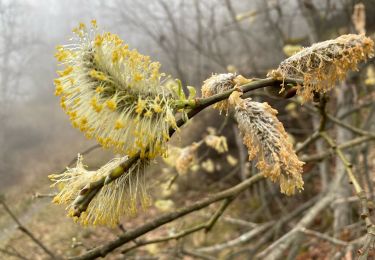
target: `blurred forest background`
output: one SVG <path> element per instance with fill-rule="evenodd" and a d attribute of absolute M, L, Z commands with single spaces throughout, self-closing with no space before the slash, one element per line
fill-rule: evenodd
<path fill-rule="evenodd" d="M 196 167 L 176 181 L 176 189 L 166 195 L 154 196 L 160 206 L 141 213 L 137 218 L 127 218 L 119 229 L 96 228 L 83 228 L 66 217 L 62 207 L 51 205 L 50 198 L 35 198 L 37 193 L 46 194 L 50 193 L 47 175 L 62 171 L 78 153 L 96 145 L 72 127 L 67 116 L 62 111 L 54 94 L 53 80 L 56 76 L 55 46 L 67 43 L 72 34 L 72 28 L 79 23 L 97 19 L 100 29 L 118 34 L 129 46 L 161 62 L 163 71 L 181 80 L 183 84 L 197 87 L 198 93 L 203 81 L 214 73 L 236 72 L 247 77 L 264 78 L 267 72 L 300 47 L 355 31 L 352 21 L 353 8 L 357 0 L 247 0 L 183 0 L 129 1 L 112 0 L 104 1 L 0 0 L 0 193 L 5 195 L 5 200 L 19 218 L 37 237 L 58 254 L 75 255 L 115 237 L 125 228 L 135 226 L 165 210 L 169 210 L 235 184 L 254 173 L 254 166 L 246 161 L 246 153 L 231 116 L 226 117 L 209 108 L 193 120 L 173 141 L 176 146 L 183 147 L 201 139 L 208 133 L 207 127 L 212 127 L 227 138 L 229 151 L 223 155 L 211 150 L 198 152 L 202 156 Z M 231 259 L 251 259 L 252 254 L 291 229 L 305 210 L 301 210 L 274 229 L 263 243 L 248 238 L 229 247 L 219 244 L 237 238 L 256 227 L 256 223 L 270 223 L 300 206 L 308 208 L 317 200 L 316 196 L 327 189 L 334 175 L 344 170 L 340 163 L 330 159 L 317 164 L 313 161 L 305 166 L 305 192 L 290 198 L 280 194 L 277 186 L 264 182 L 245 193 L 228 209 L 227 223 L 221 224 L 209 234 L 195 234 L 189 242 L 192 247 L 207 247 L 200 253 Z M 374 60 L 370 60 L 330 94 L 332 103 L 328 109 L 332 114 L 344 118 L 345 113 L 351 114 L 343 121 L 367 132 L 374 132 L 375 73 Z M 330 210 L 322 211 L 310 226 L 342 241 L 350 241 L 364 230 L 358 215 L 358 206 L 349 185 L 343 184 L 337 190 L 341 201 L 330 204 Z M 319 125 L 319 118 L 308 109 L 310 104 L 300 107 L 287 100 L 270 98 L 264 91 L 257 91 L 253 98 L 260 101 L 266 101 L 280 111 L 278 116 L 295 143 L 304 141 Z M 0 253 L 0 259 L 47 259 L 43 251 L 17 229 L 10 217 L 0 207 L 0 248 L 8 252 Z M 288 254 L 291 259 L 340 259 L 344 257 L 354 257 L 354 246 L 343 246 L 314 237 L 309 243 L 304 240 L 296 240 Z M 375 148 L 368 140 L 351 152 L 351 157 L 369 194 L 373 199 Z M 166 250 L 164 246 L 156 244 L 141 248 L 124 256 L 119 254 L 108 257 L 115 259 L 190 259 L 207 257 L 179 250 Z M 109 151 L 97 149 L 87 155 L 85 163 L 91 168 L 97 168 L 113 156 Z M 375 0 L 365 0 L 367 35 L 373 38 L 375 30 Z M 160 159 L 150 170 L 150 178 L 157 180 L 160 173 L 160 182 L 175 174 L 175 169 L 168 169 Z M 330 126 L 338 143 L 344 143 L 354 138 L 356 134 L 349 130 Z M 320 140 L 301 154 L 320 154 L 328 149 Z M 177 228 L 203 217 L 199 214 L 170 228 Z M 213 248 L 216 243 L 224 248 Z"/>

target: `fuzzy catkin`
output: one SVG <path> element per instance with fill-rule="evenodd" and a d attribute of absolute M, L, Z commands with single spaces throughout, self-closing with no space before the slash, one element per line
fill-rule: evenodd
<path fill-rule="evenodd" d="M 258 159 L 257 168 L 265 173 L 265 176 L 275 182 L 279 182 L 281 192 L 287 195 L 293 195 L 298 190 L 302 190 L 304 183 L 302 178 L 303 166 L 304 163 L 299 160 L 281 122 L 276 117 L 277 111 L 269 106 L 266 102 L 262 103 L 256 102 L 247 99 L 238 101 L 235 107 L 235 116 L 244 143 L 248 149 L 249 160 L 256 158 Z"/>
<path fill-rule="evenodd" d="M 337 81 L 343 80 L 349 70 L 356 70 L 358 63 L 374 56 L 374 42 L 369 38 L 363 35 L 349 34 L 343 35 L 335 39 L 317 43 L 300 51 L 282 62 L 277 69 L 272 71 L 269 76 L 280 79 L 290 78 L 294 79 L 303 80 L 303 86 L 297 85 L 297 94 L 301 96 L 305 102 L 312 99 L 315 92 L 324 93 L 333 88 Z"/>
<path fill-rule="evenodd" d="M 169 127 L 176 128 L 174 102 L 177 97 L 175 92 L 169 87 L 162 84 L 162 78 L 164 74 L 159 72 L 160 64 L 156 62 L 152 62 L 148 56 L 142 55 L 135 50 L 131 50 L 117 35 L 108 32 L 100 33 L 96 27 L 96 21 L 89 30 L 83 23 L 73 30 L 76 36 L 73 43 L 57 47 L 57 52 L 55 56 L 64 69 L 57 72 L 59 77 L 54 80 L 56 87 L 55 94 L 61 97 L 61 106 L 70 118 L 73 126 L 85 133 L 86 137 L 96 139 L 104 148 L 111 148 L 117 153 L 133 156 L 139 152 L 142 158 L 154 158 L 158 155 L 163 155 L 166 151 L 166 144 L 169 139 Z"/>
<path fill-rule="evenodd" d="M 209 78 L 205 80 L 203 85 L 202 88 L 202 97 L 205 98 L 209 97 L 213 95 L 218 94 L 233 88 L 236 84 L 235 81 L 236 75 L 232 73 L 226 73 L 224 74 L 215 74 L 213 75 Z M 229 105 L 228 101 L 224 100 L 213 105 L 213 108 L 220 110 L 220 114 L 223 111 L 227 111 L 229 106 Z"/>
<path fill-rule="evenodd" d="M 109 183 L 104 185 L 91 201 L 86 210 L 76 220 L 85 225 L 104 225 L 113 227 L 119 223 L 120 219 L 123 215 L 135 215 L 138 203 L 145 207 L 151 203 L 146 188 L 146 182 L 144 174 L 144 169 L 148 164 L 148 160 L 138 159 L 129 169 L 116 179 Z M 66 204 L 67 208 L 68 216 L 75 217 L 75 208 L 74 201 L 80 194 L 82 188 L 89 184 L 107 176 L 117 167 L 126 161 L 128 157 L 115 158 L 99 169 L 95 171 L 88 171 L 83 164 L 83 158 L 79 154 L 75 168 L 68 168 L 64 173 L 50 175 L 49 178 L 54 182 L 52 186 L 56 186 L 60 192 L 54 197 L 53 202 L 59 204 Z"/>

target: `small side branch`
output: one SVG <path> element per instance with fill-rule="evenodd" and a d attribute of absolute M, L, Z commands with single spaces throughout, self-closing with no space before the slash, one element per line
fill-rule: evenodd
<path fill-rule="evenodd" d="M 373 245 L 375 241 L 375 226 L 370 218 L 370 214 L 368 206 L 368 203 L 365 191 L 362 188 L 359 182 L 355 176 L 352 169 L 352 164 L 348 161 L 340 147 L 336 145 L 332 138 L 331 138 L 324 132 L 322 132 L 321 135 L 327 142 L 329 145 L 335 152 L 341 160 L 344 165 L 347 174 L 350 180 L 353 185 L 355 192 L 359 199 L 361 203 L 361 211 L 360 215 L 362 219 L 364 219 L 366 223 L 367 233 L 365 243 L 363 247 L 359 251 L 360 256 L 359 259 L 367 259 L 368 254 L 370 249 Z"/>
<path fill-rule="evenodd" d="M 289 79 L 280 80 L 272 78 L 266 78 L 253 81 L 212 96 L 205 98 L 196 99 L 195 102 L 183 104 L 183 108 L 192 108 L 187 114 L 188 119 L 192 118 L 204 109 L 218 102 L 229 98 L 230 94 L 239 88 L 245 94 L 257 89 L 275 85 L 288 84 L 301 84 L 301 81 L 297 80 Z M 105 176 L 98 180 L 90 183 L 83 187 L 73 203 L 74 207 L 74 216 L 79 217 L 85 211 L 92 200 L 101 189 L 105 185 L 121 176 L 124 173 L 140 158 L 140 153 L 137 153 L 136 155 L 130 158 L 121 165 L 120 166 L 120 172 L 117 168 L 107 176 Z M 183 126 L 187 121 L 182 118 L 175 123 L 179 127 Z M 171 136 L 175 133 L 176 129 L 170 127 L 169 132 L 169 136 Z M 96 147 L 92 147 L 87 150 L 95 148 Z"/>
<path fill-rule="evenodd" d="M 19 220 L 11 210 L 8 206 L 3 198 L 0 198 L 0 202 L 5 210 L 14 221 L 17 225 L 17 227 L 18 229 L 29 237 L 30 237 L 32 241 L 36 244 L 48 255 L 53 259 L 58 259 L 42 242 L 33 235 L 31 231 L 24 226 L 22 224 Z"/>
<path fill-rule="evenodd" d="M 212 195 L 207 198 L 182 208 L 166 214 L 164 214 L 146 223 L 141 226 L 127 232 L 121 235 L 116 239 L 106 244 L 90 250 L 87 252 L 79 256 L 70 258 L 75 260 L 88 259 L 93 259 L 100 256 L 104 257 L 109 253 L 128 242 L 133 240 L 141 236 L 146 233 L 155 229 L 165 224 L 173 221 L 190 213 L 201 209 L 206 207 L 215 202 L 235 197 L 242 192 L 255 183 L 265 178 L 263 173 L 258 173 L 260 174 L 255 175 L 241 183 L 233 187 L 218 193 Z M 192 233 L 191 229 L 189 232 Z M 219 208 L 219 212 L 221 211 Z"/>
<path fill-rule="evenodd" d="M 122 254 L 125 254 L 135 249 L 146 245 L 158 243 L 165 242 L 172 240 L 177 240 L 183 237 L 185 237 L 191 234 L 204 229 L 206 233 L 207 232 L 210 231 L 215 224 L 219 218 L 224 212 L 225 210 L 234 199 L 230 198 L 229 198 L 225 200 L 221 206 L 211 218 L 206 222 L 185 230 L 173 235 L 159 238 L 151 240 L 138 241 L 135 245 L 126 249 L 122 251 Z"/>
<path fill-rule="evenodd" d="M 224 243 L 218 244 L 211 246 L 200 248 L 197 250 L 200 252 L 204 252 L 209 253 L 221 251 L 227 248 L 230 248 L 247 242 L 260 234 L 269 228 L 274 224 L 274 220 L 266 223 L 258 225 L 258 226 L 247 232 L 242 234 L 238 237 L 234 239 L 228 241 Z"/>
<path fill-rule="evenodd" d="M 375 140 L 375 137 L 367 136 L 362 136 L 364 137 L 359 137 L 351 140 L 347 142 L 338 145 L 338 148 L 343 151 L 350 148 L 354 148 L 352 147 L 355 146 L 371 141 Z M 311 155 L 305 155 L 301 157 L 301 160 L 305 162 L 321 161 L 322 160 L 328 157 L 335 152 L 331 150 L 329 150 L 324 152 Z"/>
<path fill-rule="evenodd" d="M 9 251 L 8 249 L 0 248 L 0 253 L 5 254 L 9 256 L 15 257 L 23 260 L 27 260 L 29 259 L 25 257 L 20 254 L 16 251 L 15 250 Z"/>
<path fill-rule="evenodd" d="M 280 259 L 283 253 L 295 240 L 300 232 L 298 231 L 302 228 L 305 228 L 310 225 L 318 214 L 322 211 L 326 209 L 328 205 L 332 202 L 334 198 L 333 193 L 328 193 L 314 204 L 304 216 L 295 226 L 295 227 L 265 249 L 256 256 L 256 259 Z"/>
<path fill-rule="evenodd" d="M 319 131 L 314 132 L 312 135 L 311 135 L 302 143 L 297 146 L 296 151 L 297 154 L 304 150 L 307 147 L 312 143 L 317 140 L 320 136 Z"/>
<path fill-rule="evenodd" d="M 307 235 L 316 237 L 323 240 L 327 241 L 335 245 L 342 246 L 344 246 L 345 247 L 350 245 L 350 243 L 334 238 L 322 233 L 311 230 L 304 228 L 300 228 L 300 232 L 301 232 Z"/>

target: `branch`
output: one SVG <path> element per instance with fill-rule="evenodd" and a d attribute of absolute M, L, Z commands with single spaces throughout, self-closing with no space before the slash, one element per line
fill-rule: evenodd
<path fill-rule="evenodd" d="M 264 79 L 257 79 L 245 84 L 236 87 L 226 91 L 211 96 L 206 98 L 197 98 L 192 104 L 191 100 L 187 100 L 187 103 L 183 104 L 179 108 L 190 108 L 199 112 L 200 111 L 218 102 L 229 98 L 233 91 L 239 91 L 243 92 L 242 98 L 249 98 L 249 93 L 257 89 L 268 87 L 284 85 L 291 84 L 295 85 L 299 84 L 303 84 L 303 81 L 297 79 L 285 78 L 284 80 L 280 80 L 272 78 L 266 78 Z"/>
<path fill-rule="evenodd" d="M 0 202 L 1 203 L 5 210 L 14 221 L 17 225 L 17 227 L 18 229 L 29 237 L 30 237 L 32 241 L 36 244 L 48 255 L 53 259 L 58 259 L 45 245 L 32 234 L 30 230 L 29 230 L 24 226 L 22 224 L 10 209 L 3 198 L 0 198 Z"/>
<path fill-rule="evenodd" d="M 297 154 L 304 150 L 306 148 L 312 143 L 320 137 L 319 131 L 316 131 L 311 135 L 304 141 L 300 144 L 298 144 L 295 151 Z"/>
<path fill-rule="evenodd" d="M 304 228 L 300 228 L 300 230 L 299 231 L 307 235 L 313 236 L 323 240 L 325 240 L 335 245 L 342 246 L 348 246 L 352 243 L 348 242 L 334 238 L 322 233 Z"/>
<path fill-rule="evenodd" d="M 339 145 L 338 146 L 339 149 L 344 151 L 345 150 L 353 147 L 354 146 L 358 145 L 374 140 L 375 138 L 371 136 L 362 136 L 364 137 L 359 137 L 351 140 L 347 142 L 343 143 Z M 301 160 L 305 162 L 321 161 L 321 160 L 325 159 L 331 155 L 335 151 L 329 150 L 321 153 L 310 155 L 305 155 L 301 157 Z"/>
<path fill-rule="evenodd" d="M 309 106 L 305 106 L 310 110 L 310 109 L 314 112 L 319 112 L 320 116 L 321 116 L 320 120 L 319 129 L 317 130 L 307 138 L 304 142 L 297 146 L 296 151 L 297 154 L 306 148 L 320 137 L 320 131 L 324 130 L 326 126 L 326 121 L 327 117 L 326 110 L 325 110 L 327 102 L 327 98 L 324 96 L 321 97 L 318 109 L 310 108 Z"/>
<path fill-rule="evenodd" d="M 353 185 L 355 192 L 359 199 L 361 203 L 361 211 L 360 215 L 362 219 L 364 219 L 366 223 L 367 233 L 366 240 L 364 245 L 359 251 L 360 255 L 359 259 L 367 259 L 368 254 L 370 249 L 375 241 L 375 225 L 371 222 L 370 216 L 366 194 L 362 188 L 354 174 L 352 169 L 353 167 L 351 163 L 347 159 L 342 151 L 328 135 L 324 132 L 322 132 L 321 135 L 327 142 L 339 157 L 344 165 L 348 176 L 350 180 Z"/>
<path fill-rule="evenodd" d="M 342 127 L 347 129 L 357 134 L 366 136 L 375 137 L 375 134 L 361 129 L 350 125 L 341 121 L 341 120 L 331 115 L 327 114 L 327 118 L 331 121 Z"/>
<path fill-rule="evenodd" d="M 194 257 L 194 259 L 199 258 L 207 260 L 216 260 L 217 258 L 205 255 L 201 253 L 194 251 L 193 251 L 190 249 L 182 248 L 181 253 L 186 255 Z"/>
<path fill-rule="evenodd" d="M 11 256 L 16 257 L 23 260 L 27 260 L 29 259 L 23 256 L 13 249 L 15 251 L 10 251 L 6 249 L 0 248 L 0 252 L 7 255 Z"/>
<path fill-rule="evenodd" d="M 192 108 L 187 114 L 188 119 L 192 118 L 204 109 L 218 102 L 229 98 L 230 94 L 234 91 L 238 91 L 240 89 L 245 95 L 252 91 L 260 88 L 284 84 L 301 84 L 301 80 L 289 79 L 280 80 L 271 78 L 266 78 L 252 81 L 248 83 L 209 97 L 196 99 L 192 103 L 192 100 L 187 100 L 187 102 L 183 104 L 181 108 L 187 109 L 188 108 Z M 115 169 L 107 176 L 104 176 L 99 180 L 89 183 L 82 188 L 79 194 L 73 203 L 75 211 L 73 215 L 79 217 L 87 208 L 89 204 L 104 185 L 109 183 L 118 178 L 130 168 L 140 157 L 140 152 L 133 157 L 130 158 Z M 188 121 L 181 117 L 175 124 L 179 127 L 183 126 Z M 176 129 L 170 127 L 169 136 L 171 136 L 175 133 Z"/>
<path fill-rule="evenodd" d="M 354 113 L 361 110 L 363 108 L 370 106 L 371 106 L 375 103 L 371 100 L 369 101 L 354 107 L 351 109 L 347 111 L 341 115 L 340 115 L 339 119 L 342 119 L 352 114 L 353 113 Z"/>
<path fill-rule="evenodd" d="M 246 227 L 253 228 L 257 227 L 258 225 L 258 224 L 251 222 L 246 221 L 244 220 L 231 217 L 224 216 L 222 219 L 224 221 L 230 224 L 232 224 Z"/>
<path fill-rule="evenodd" d="M 304 212 L 312 206 L 319 200 L 317 199 L 321 199 L 321 196 L 318 195 L 309 200 L 303 204 L 299 206 L 288 214 L 280 217 L 277 221 L 278 222 L 274 223 L 272 228 L 265 232 L 264 232 L 262 236 L 258 239 L 253 247 L 249 248 L 240 249 L 239 251 L 229 254 L 225 259 L 230 259 L 235 258 L 234 256 L 243 252 L 248 251 L 252 252 L 251 254 L 258 251 L 258 249 L 263 248 L 265 243 L 266 243 L 271 239 L 276 236 L 284 225 Z"/>
<path fill-rule="evenodd" d="M 218 201 L 223 200 L 235 196 L 239 194 L 245 190 L 250 186 L 255 183 L 264 178 L 264 173 L 258 173 L 245 181 L 233 187 L 218 193 L 212 195 L 195 203 L 179 209 L 169 213 L 164 214 L 152 220 L 147 222 L 141 226 L 131 230 L 121 235 L 116 239 L 104 245 L 94 248 L 83 254 L 79 256 L 70 258 L 70 259 L 74 260 L 93 259 L 97 257 L 104 257 L 110 252 L 121 246 L 126 243 L 133 240 L 138 237 L 163 225 L 186 215 L 190 213 L 201 209 L 209 205 Z"/>
<path fill-rule="evenodd" d="M 324 121 L 327 119 L 338 125 L 351 131 L 354 133 L 361 135 L 375 137 L 375 134 L 371 132 L 358 128 L 348 124 L 341 121 L 341 120 L 346 117 L 336 117 L 328 113 L 325 112 L 327 111 L 322 111 L 320 107 L 319 106 L 319 110 L 305 103 L 304 108 L 305 108 L 311 113 L 315 113 L 320 112 L 321 116 L 326 118 Z M 320 127 L 320 131 L 322 131 L 324 127 Z M 363 104 L 362 106 L 359 106 L 359 108 L 363 108 Z M 365 105 L 370 105 L 367 103 L 365 103 Z"/>
<path fill-rule="evenodd" d="M 270 222 L 259 225 L 251 230 L 247 232 L 242 234 L 238 237 L 236 238 L 220 244 L 218 244 L 211 246 L 200 248 L 196 251 L 209 253 L 221 251 L 227 248 L 236 246 L 247 242 L 266 230 L 274 224 L 274 221 L 270 221 Z"/>
<path fill-rule="evenodd" d="M 58 194 L 56 193 L 49 193 L 45 194 L 37 192 L 33 195 L 33 198 L 52 198 L 56 196 Z"/>
<path fill-rule="evenodd" d="M 137 248 L 150 244 L 165 242 L 172 240 L 176 240 L 189 235 L 203 229 L 207 232 L 211 230 L 214 225 L 225 210 L 234 199 L 235 198 L 227 198 L 222 205 L 210 219 L 206 222 L 185 230 L 173 235 L 159 238 L 151 240 L 138 241 L 135 245 L 126 249 L 122 251 L 122 254 L 125 254 Z"/>
<path fill-rule="evenodd" d="M 297 234 L 299 233 L 299 229 L 310 225 L 318 214 L 322 211 L 326 209 L 329 204 L 333 201 L 334 197 L 332 192 L 328 193 L 310 208 L 308 212 L 306 212 L 303 218 L 299 221 L 295 227 L 279 239 L 273 243 L 263 251 L 257 255 L 257 259 L 279 259 L 284 251 L 290 246 L 295 239 Z"/>

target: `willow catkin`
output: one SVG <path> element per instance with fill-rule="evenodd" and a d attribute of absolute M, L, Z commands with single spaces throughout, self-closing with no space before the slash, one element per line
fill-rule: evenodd
<path fill-rule="evenodd" d="M 59 77 L 54 81 L 56 86 L 55 94 L 61 97 L 61 106 L 69 116 L 73 126 L 84 132 L 88 138 L 95 138 L 103 147 L 111 147 L 116 153 L 125 154 L 131 156 L 140 152 L 142 158 L 153 158 L 166 152 L 166 143 L 169 139 L 169 127 L 177 128 L 174 116 L 174 102 L 176 95 L 172 89 L 163 85 L 161 79 L 163 74 L 159 72 L 160 64 L 156 62 L 152 62 L 148 56 L 142 55 L 135 50 L 131 50 L 117 35 L 108 32 L 100 33 L 96 27 L 97 22 L 93 21 L 91 30 L 82 23 L 73 30 L 76 36 L 73 43 L 57 47 L 57 52 L 55 56 L 64 69 L 58 71 Z"/>
<path fill-rule="evenodd" d="M 333 88 L 337 81 L 344 79 L 348 70 L 356 70 L 358 63 L 372 57 L 374 53 L 374 42 L 369 38 L 363 35 L 350 34 L 343 35 L 335 39 L 313 44 L 311 47 L 305 48 L 282 62 L 277 69 L 273 71 L 268 75 L 279 79 L 289 78 L 303 80 L 303 86 L 297 85 L 297 94 L 302 96 L 304 101 L 312 100 L 314 92 L 324 93 Z"/>
<path fill-rule="evenodd" d="M 148 160 L 138 159 L 129 169 L 116 179 L 109 183 L 104 185 L 90 202 L 87 208 L 76 220 L 85 225 L 104 225 L 113 227 L 119 223 L 120 219 L 123 215 L 135 215 L 138 203 L 145 207 L 151 203 L 146 189 L 144 169 L 148 164 Z M 59 190 L 58 194 L 54 197 L 53 202 L 59 204 L 67 204 L 68 217 L 76 217 L 76 210 L 75 199 L 80 196 L 82 189 L 91 183 L 97 181 L 110 175 L 112 171 L 118 167 L 128 159 L 127 157 L 117 158 L 113 159 L 96 171 L 90 171 L 86 169 L 83 163 L 83 158 L 79 154 L 76 166 L 72 168 L 68 168 L 61 174 L 53 174 L 48 177 L 54 182 L 51 186 L 56 186 Z"/>
<path fill-rule="evenodd" d="M 208 134 L 204 139 L 205 144 L 215 150 L 219 153 L 224 153 L 228 151 L 228 147 L 227 140 L 225 136 L 219 136 L 212 134 Z"/>
<path fill-rule="evenodd" d="M 224 74 L 215 74 L 213 75 L 209 78 L 205 80 L 201 90 L 202 90 L 202 97 L 205 98 L 209 97 L 213 95 L 221 93 L 225 91 L 233 88 L 236 84 L 235 80 L 236 76 L 235 74 L 231 73 L 226 73 Z M 229 106 L 228 101 L 224 100 L 213 105 L 213 108 L 220 110 L 220 112 L 225 111 L 227 111 Z"/>
<path fill-rule="evenodd" d="M 200 143 L 194 143 L 190 145 L 181 149 L 180 153 L 175 162 L 175 166 L 177 171 L 179 174 L 183 174 L 187 173 L 189 169 L 196 160 L 197 158 L 197 151 L 200 145 Z"/>
<path fill-rule="evenodd" d="M 117 153 L 127 156 L 114 159 L 96 171 L 87 171 L 83 165 L 81 156 L 75 168 L 69 168 L 61 174 L 55 174 L 49 176 L 59 190 L 58 194 L 53 201 L 60 204 L 66 204 L 70 216 L 74 217 L 79 216 L 79 221 L 84 224 L 92 224 L 115 225 L 124 214 L 135 214 L 138 204 L 147 205 L 149 201 L 147 194 L 144 173 L 144 168 L 148 165 L 149 160 L 166 153 L 170 128 L 177 128 L 174 115 L 176 111 L 174 106 L 177 95 L 169 85 L 162 84 L 163 73 L 159 73 L 160 63 L 152 62 L 149 57 L 142 55 L 135 50 L 130 50 L 117 35 L 108 32 L 100 33 L 97 28 L 96 21 L 93 19 L 91 28 L 87 28 L 83 23 L 73 30 L 75 37 L 70 44 L 57 47 L 57 52 L 55 56 L 63 69 L 57 72 L 59 76 L 54 82 L 56 87 L 55 94 L 61 97 L 61 106 L 69 116 L 73 126 L 84 132 L 88 138 L 94 138 L 104 147 L 110 147 Z M 140 157 L 127 169 L 121 168 L 122 164 L 136 155 Z M 90 185 L 101 180 L 106 180 L 97 192 L 93 192 Z M 85 194 L 85 190 L 89 190 L 95 197 Z"/>
<path fill-rule="evenodd" d="M 304 182 L 302 178 L 303 166 L 304 163 L 299 160 L 281 122 L 276 117 L 277 111 L 269 106 L 266 102 L 262 103 L 256 102 L 249 99 L 243 100 L 238 97 L 238 92 L 234 92 L 231 100 L 235 105 L 235 116 L 244 143 L 248 149 L 249 160 L 258 159 L 257 168 L 265 173 L 265 176 L 275 182 L 279 182 L 281 192 L 287 195 L 293 195 L 298 190 L 302 190 Z"/>

